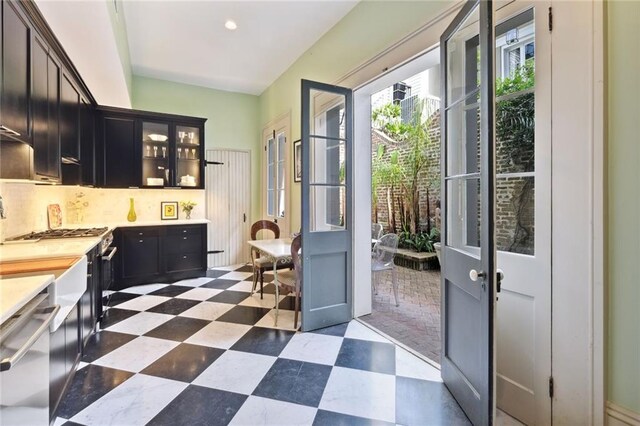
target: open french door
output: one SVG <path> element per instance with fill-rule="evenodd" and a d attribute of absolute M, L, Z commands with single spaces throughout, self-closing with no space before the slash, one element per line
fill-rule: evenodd
<path fill-rule="evenodd" d="M 494 310 L 498 280 L 496 276 L 495 217 L 494 90 L 495 81 L 494 56 L 495 42 L 492 1 L 488 0 L 467 2 L 441 37 L 442 97 L 444 101 L 442 115 L 443 230 L 442 258 L 442 379 L 474 425 L 491 425 L 495 416 Z"/>
<path fill-rule="evenodd" d="M 301 125 L 302 177 L 302 218 L 303 293 L 302 298 L 302 330 L 307 331 L 346 322 L 352 320 L 352 258 L 351 254 L 352 204 L 352 168 L 351 164 L 352 142 L 352 93 L 350 89 L 306 80 L 302 80 L 302 121 Z"/>

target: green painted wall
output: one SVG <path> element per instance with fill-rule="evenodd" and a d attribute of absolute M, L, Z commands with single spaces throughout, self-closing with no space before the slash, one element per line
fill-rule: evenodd
<path fill-rule="evenodd" d="M 300 79 L 307 79 L 333 83 L 407 35 L 416 30 L 452 5 L 453 1 L 362 1 L 308 50 L 269 87 L 260 96 L 260 128 L 281 115 L 290 112 L 292 127 L 291 138 L 295 140 L 300 138 Z M 300 183 L 294 183 L 290 176 L 289 183 L 291 189 L 291 230 L 297 230 L 300 226 Z"/>
<path fill-rule="evenodd" d="M 126 26 L 123 10 L 122 0 L 110 0 L 106 0 L 106 3 L 114 35 L 115 40 L 120 58 L 130 99 L 132 96 L 132 77 L 133 79 L 130 57 Z"/>
<path fill-rule="evenodd" d="M 640 134 L 638 124 L 640 116 L 640 1 L 608 1 L 607 6 L 607 35 L 608 67 L 607 71 L 608 115 L 608 285 L 609 292 L 608 357 L 608 399 L 640 414 L 640 279 L 640 168 Z"/>
<path fill-rule="evenodd" d="M 171 82 L 138 76 L 133 76 L 132 108 L 150 111 L 180 114 L 208 118 L 205 127 L 205 141 L 207 149 L 220 148 L 228 148 L 246 150 L 250 150 L 252 166 L 259 164 L 258 148 L 259 140 L 258 96 L 221 91 L 202 87 Z M 252 220 L 258 220 L 260 216 L 260 189 L 259 173 L 252 173 L 251 194 L 252 211 L 251 216 Z"/>

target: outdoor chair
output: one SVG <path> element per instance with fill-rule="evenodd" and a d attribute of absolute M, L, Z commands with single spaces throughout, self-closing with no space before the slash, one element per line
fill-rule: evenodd
<path fill-rule="evenodd" d="M 273 264 L 270 259 L 264 257 L 260 257 L 260 253 L 257 249 L 253 248 L 251 250 L 251 260 L 253 268 L 253 284 L 251 294 L 254 294 L 258 280 L 260 283 L 260 298 L 263 299 L 263 295 L 264 275 L 265 271 L 273 270 Z M 256 240 L 259 231 L 270 231 L 275 239 L 280 238 L 280 228 L 276 223 L 268 220 L 259 220 L 252 225 L 250 233 L 252 240 Z M 277 264 L 277 269 L 293 269 L 293 263 L 284 263 L 282 264 Z"/>
<path fill-rule="evenodd" d="M 294 292 L 295 301 L 294 310 L 294 323 L 293 328 L 296 329 L 298 321 L 298 314 L 300 310 L 300 302 L 302 282 L 302 265 L 300 252 L 301 248 L 301 235 L 297 235 L 293 240 L 291 246 L 291 253 L 294 269 L 289 271 L 284 271 L 278 274 L 278 282 L 280 283 L 281 295 L 286 295 Z"/>
<path fill-rule="evenodd" d="M 373 249 L 372 258 L 372 284 L 375 295 L 379 286 L 378 281 L 380 273 L 384 271 L 391 270 L 392 274 L 392 282 L 396 305 L 399 306 L 398 297 L 398 287 L 397 272 L 395 266 L 394 259 L 397 252 L 399 237 L 395 234 L 392 233 L 383 235 L 375 245 Z"/>
<path fill-rule="evenodd" d="M 377 223 L 372 223 L 371 226 L 371 235 L 372 241 L 375 240 L 379 240 L 382 234 L 383 230 L 383 228 L 381 224 Z"/>

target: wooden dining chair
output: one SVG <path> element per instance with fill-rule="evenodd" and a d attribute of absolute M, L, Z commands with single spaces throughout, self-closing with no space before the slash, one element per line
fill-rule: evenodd
<path fill-rule="evenodd" d="M 300 252 L 302 239 L 300 234 L 293 239 L 291 246 L 291 253 L 294 269 L 290 271 L 284 271 L 278 274 L 278 282 L 280 283 L 281 295 L 287 295 L 293 292 L 295 297 L 294 314 L 294 323 L 293 328 L 296 329 L 298 321 L 298 314 L 300 310 L 302 279 L 302 265 Z"/>
<path fill-rule="evenodd" d="M 269 270 L 273 270 L 273 264 L 270 259 L 260 256 L 260 252 L 256 249 L 252 247 L 251 250 L 251 258 L 253 269 L 253 285 L 251 293 L 252 295 L 255 291 L 258 280 L 260 283 L 260 296 L 263 300 L 264 273 Z M 259 231 L 270 231 L 275 239 L 280 238 L 280 228 L 276 223 L 269 220 L 259 220 L 252 225 L 251 230 L 251 239 L 256 241 Z M 276 265 L 277 269 L 293 269 L 293 264 L 289 262 L 285 263 L 279 264 Z"/>

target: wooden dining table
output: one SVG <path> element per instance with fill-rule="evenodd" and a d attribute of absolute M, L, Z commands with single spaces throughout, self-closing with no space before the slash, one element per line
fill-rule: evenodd
<path fill-rule="evenodd" d="M 280 238 L 278 239 L 272 239 L 252 240 L 246 241 L 250 246 L 260 252 L 261 256 L 265 257 L 270 261 L 273 266 L 274 281 L 275 289 L 275 317 L 274 326 L 277 326 L 279 309 L 279 286 L 277 265 L 289 263 L 292 261 L 291 250 L 292 238 Z"/>

